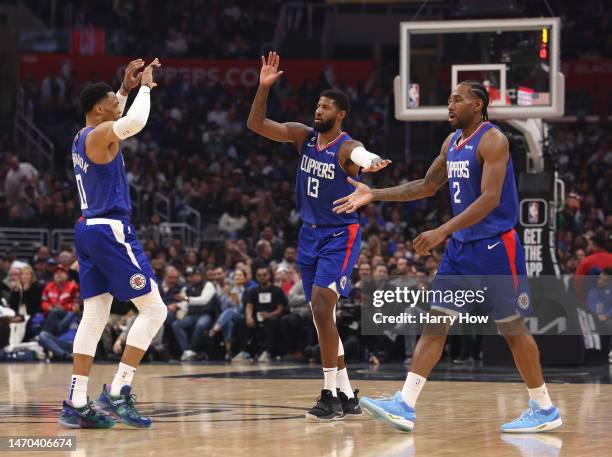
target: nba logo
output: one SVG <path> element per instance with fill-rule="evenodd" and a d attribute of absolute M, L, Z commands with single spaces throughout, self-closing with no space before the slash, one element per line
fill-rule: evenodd
<path fill-rule="evenodd" d="M 420 103 L 420 88 L 419 84 L 413 83 L 408 85 L 408 107 L 411 108 L 418 108 Z"/>
<path fill-rule="evenodd" d="M 544 199 L 534 198 L 528 198 L 522 200 L 520 204 L 520 222 L 522 226 L 529 227 L 539 227 L 544 226 L 547 222 L 548 216 L 547 212 L 548 204 Z"/>
<path fill-rule="evenodd" d="M 529 202 L 528 207 L 528 223 L 531 224 L 537 224 L 540 222 L 539 219 L 540 210 L 539 206 L 539 202 L 535 201 L 531 202 Z"/>

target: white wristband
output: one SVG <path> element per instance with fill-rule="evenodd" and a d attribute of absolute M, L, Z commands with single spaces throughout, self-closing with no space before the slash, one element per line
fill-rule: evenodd
<path fill-rule="evenodd" d="M 371 166 L 373 161 L 376 159 L 381 159 L 378 155 L 371 153 L 361 146 L 358 146 L 352 150 L 350 158 L 353 162 L 363 168 L 367 168 Z"/>

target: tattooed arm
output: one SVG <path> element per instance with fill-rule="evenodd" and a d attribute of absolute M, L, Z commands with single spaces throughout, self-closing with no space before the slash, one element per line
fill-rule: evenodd
<path fill-rule="evenodd" d="M 373 201 L 409 201 L 416 200 L 428 197 L 436 193 L 438 189 L 444 185 L 448 180 L 446 164 L 446 153 L 452 134 L 447 137 L 443 144 L 439 155 L 434 161 L 428 170 L 425 177 L 422 179 L 411 181 L 405 184 L 389 188 L 379 189 L 371 189 L 366 185 L 353 180 L 349 177 L 349 182 L 357 189 L 350 195 L 342 198 L 334 202 L 334 212 L 339 213 L 352 212 L 361 207 Z"/>

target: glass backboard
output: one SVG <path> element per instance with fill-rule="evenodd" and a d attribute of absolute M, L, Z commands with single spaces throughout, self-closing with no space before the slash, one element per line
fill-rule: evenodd
<path fill-rule="evenodd" d="M 489 115 L 493 119 L 513 119 L 557 117 L 563 115 L 564 101 L 564 87 L 563 76 L 559 71 L 560 22 L 558 18 L 529 18 L 523 19 L 470 20 L 421 22 L 403 22 L 400 26 L 400 74 L 395 83 L 395 112 L 398 120 L 447 120 L 447 100 L 453 86 L 461 80 L 474 79 L 481 81 L 489 91 L 490 103 Z"/>

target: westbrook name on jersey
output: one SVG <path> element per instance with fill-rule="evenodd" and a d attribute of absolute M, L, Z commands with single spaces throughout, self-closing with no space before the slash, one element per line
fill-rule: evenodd
<path fill-rule="evenodd" d="M 351 138 L 344 131 L 334 140 L 321 149 L 318 145 L 318 134 L 313 130 L 301 146 L 300 152 L 301 156 L 297 171 L 296 182 L 296 196 L 297 204 L 303 223 L 299 236 L 297 261 L 300 267 L 307 302 L 311 300 L 311 293 L 313 285 L 325 288 L 335 285 L 336 291 L 343 296 L 347 296 L 349 291 L 349 278 L 359 255 L 361 237 L 357 214 L 337 214 L 333 212 L 333 202 L 352 193 L 354 189 L 347 181 L 348 176 L 341 166 L 339 160 L 339 152 L 342 144 Z"/>
<path fill-rule="evenodd" d="M 106 164 L 95 164 L 87 156 L 85 150 L 85 143 L 87 135 L 92 131 L 94 127 L 86 127 L 79 132 L 74 139 L 72 146 L 72 159 L 82 214 L 86 218 L 107 216 L 130 217 L 132 209 L 128 182 L 121 148 L 114 159 Z"/>
<path fill-rule="evenodd" d="M 136 228 L 128 221 L 131 213 L 131 201 L 123 157 L 121 149 L 110 163 L 102 164 L 93 163 L 87 156 L 85 145 L 87 136 L 94 128 L 88 127 L 81 130 L 74 139 L 71 152 L 82 216 L 75 227 L 75 246 L 79 265 L 80 291 L 83 300 L 106 293 L 110 293 L 120 300 L 124 301 L 144 295 L 151 291 L 151 282 L 157 280 L 148 260 L 137 238 Z"/>

